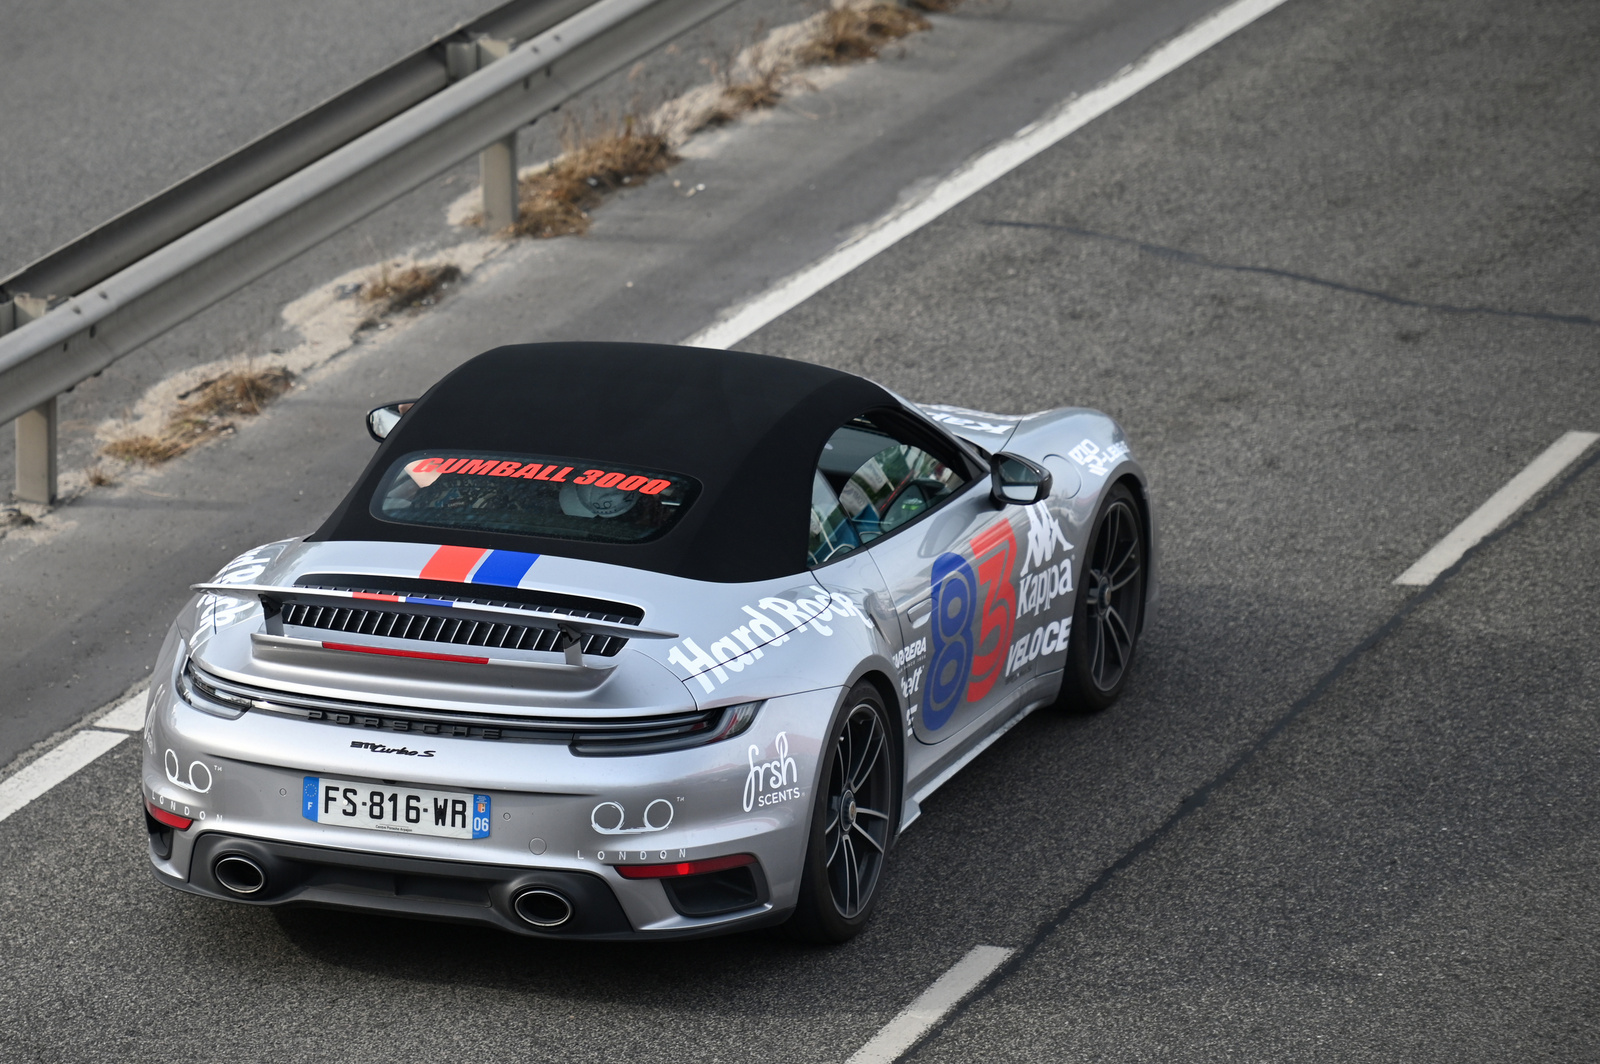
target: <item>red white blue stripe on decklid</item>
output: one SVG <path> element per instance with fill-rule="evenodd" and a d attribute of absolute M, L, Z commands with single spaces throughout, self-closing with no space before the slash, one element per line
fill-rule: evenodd
<path fill-rule="evenodd" d="M 539 556 L 533 553 L 450 546 L 439 546 L 418 575 L 423 579 L 454 583 L 466 583 L 516 588 Z M 426 602 L 439 605 L 453 605 L 449 602 L 411 595 L 405 596 L 362 592 L 359 597 L 398 602 Z"/>

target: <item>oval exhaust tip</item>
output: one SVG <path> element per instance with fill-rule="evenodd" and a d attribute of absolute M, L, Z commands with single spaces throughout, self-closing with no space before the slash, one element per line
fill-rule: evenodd
<path fill-rule="evenodd" d="M 248 895 L 256 893 L 263 889 L 266 884 L 266 876 L 263 870 L 254 860 L 239 854 L 227 854 L 217 859 L 213 867 L 213 873 L 217 881 L 227 890 L 237 895 Z"/>
<path fill-rule="evenodd" d="M 545 888 L 533 888 L 518 894 L 513 902 L 514 911 L 524 921 L 539 928 L 552 928 L 567 923 L 574 911 L 569 901 L 560 893 Z"/>

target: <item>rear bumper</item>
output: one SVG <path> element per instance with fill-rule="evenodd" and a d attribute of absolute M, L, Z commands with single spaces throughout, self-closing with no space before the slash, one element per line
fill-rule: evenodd
<path fill-rule="evenodd" d="M 194 824 L 189 829 L 151 832 L 149 854 L 159 880 L 177 889 L 243 904 L 312 905 L 487 924 L 517 933 L 561 937 L 662 939 L 716 934 L 780 920 L 796 905 L 822 740 L 841 694 L 834 688 L 768 699 L 748 732 L 731 741 L 668 752 L 612 757 L 576 757 L 566 746 L 430 736 L 425 744 L 380 730 L 363 731 L 251 712 L 231 721 L 190 708 L 160 681 L 144 731 L 143 799 Z M 456 839 L 320 823 L 304 814 L 303 783 L 310 776 L 486 795 L 492 800 L 491 829 L 486 838 Z M 593 920 L 548 933 L 517 918 L 509 902 L 538 876 L 586 899 L 598 883 Z M 619 867 L 709 859 L 748 853 L 757 863 L 754 884 L 672 882 L 624 876 Z M 224 839 L 246 846 L 271 877 L 270 888 L 244 897 L 218 886 L 213 867 Z M 427 748 L 425 758 L 389 748 L 404 744 Z"/>
<path fill-rule="evenodd" d="M 582 871 L 510 867 L 377 854 L 264 840 L 211 831 L 194 838 L 188 880 L 164 871 L 160 860 L 152 867 L 157 880 L 178 890 L 237 903 L 267 907 L 308 906 L 485 925 L 516 934 L 548 939 L 605 940 L 687 938 L 753 928 L 783 921 L 788 913 L 774 909 L 759 873 L 756 903 L 737 912 L 687 922 L 678 928 L 639 932 L 633 928 L 609 883 L 600 875 Z M 554 893 L 570 904 L 571 916 L 556 927 L 534 927 L 517 915 L 515 900 L 529 890 Z M 264 882 L 260 889 L 244 896 L 221 885 L 214 871 L 218 861 L 230 857 L 246 857 L 262 870 Z M 658 882 L 640 885 L 662 890 Z"/>

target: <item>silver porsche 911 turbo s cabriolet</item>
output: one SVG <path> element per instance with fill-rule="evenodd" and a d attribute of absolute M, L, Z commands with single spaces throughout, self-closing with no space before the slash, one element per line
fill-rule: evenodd
<path fill-rule="evenodd" d="M 1027 712 L 1054 703 L 1096 711 L 1119 697 L 1155 593 L 1156 543 L 1145 476 L 1114 420 L 1085 408 L 1012 416 L 909 403 L 870 381 L 813 364 L 757 355 L 626 343 L 504 346 L 463 363 L 419 399 L 372 410 L 368 427 L 382 443 L 350 494 L 315 533 L 245 552 L 196 590 L 164 643 L 149 696 L 142 779 L 150 857 L 158 879 L 182 891 L 254 905 L 311 905 L 486 924 L 528 935 L 581 939 L 650 939 L 712 934 L 783 922 L 810 940 L 843 941 L 870 917 L 892 846 L 926 797 Z"/>

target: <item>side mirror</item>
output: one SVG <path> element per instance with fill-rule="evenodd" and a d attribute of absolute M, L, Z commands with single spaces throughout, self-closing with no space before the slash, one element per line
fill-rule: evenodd
<path fill-rule="evenodd" d="M 1001 452 L 991 456 L 991 496 L 998 505 L 1030 505 L 1044 500 L 1049 496 L 1052 484 L 1052 474 L 1040 464 L 1013 454 Z"/>
<path fill-rule="evenodd" d="M 382 442 L 398 423 L 402 416 L 415 404 L 415 400 L 390 403 L 370 410 L 366 416 L 366 423 L 369 434 L 378 442 Z"/>

